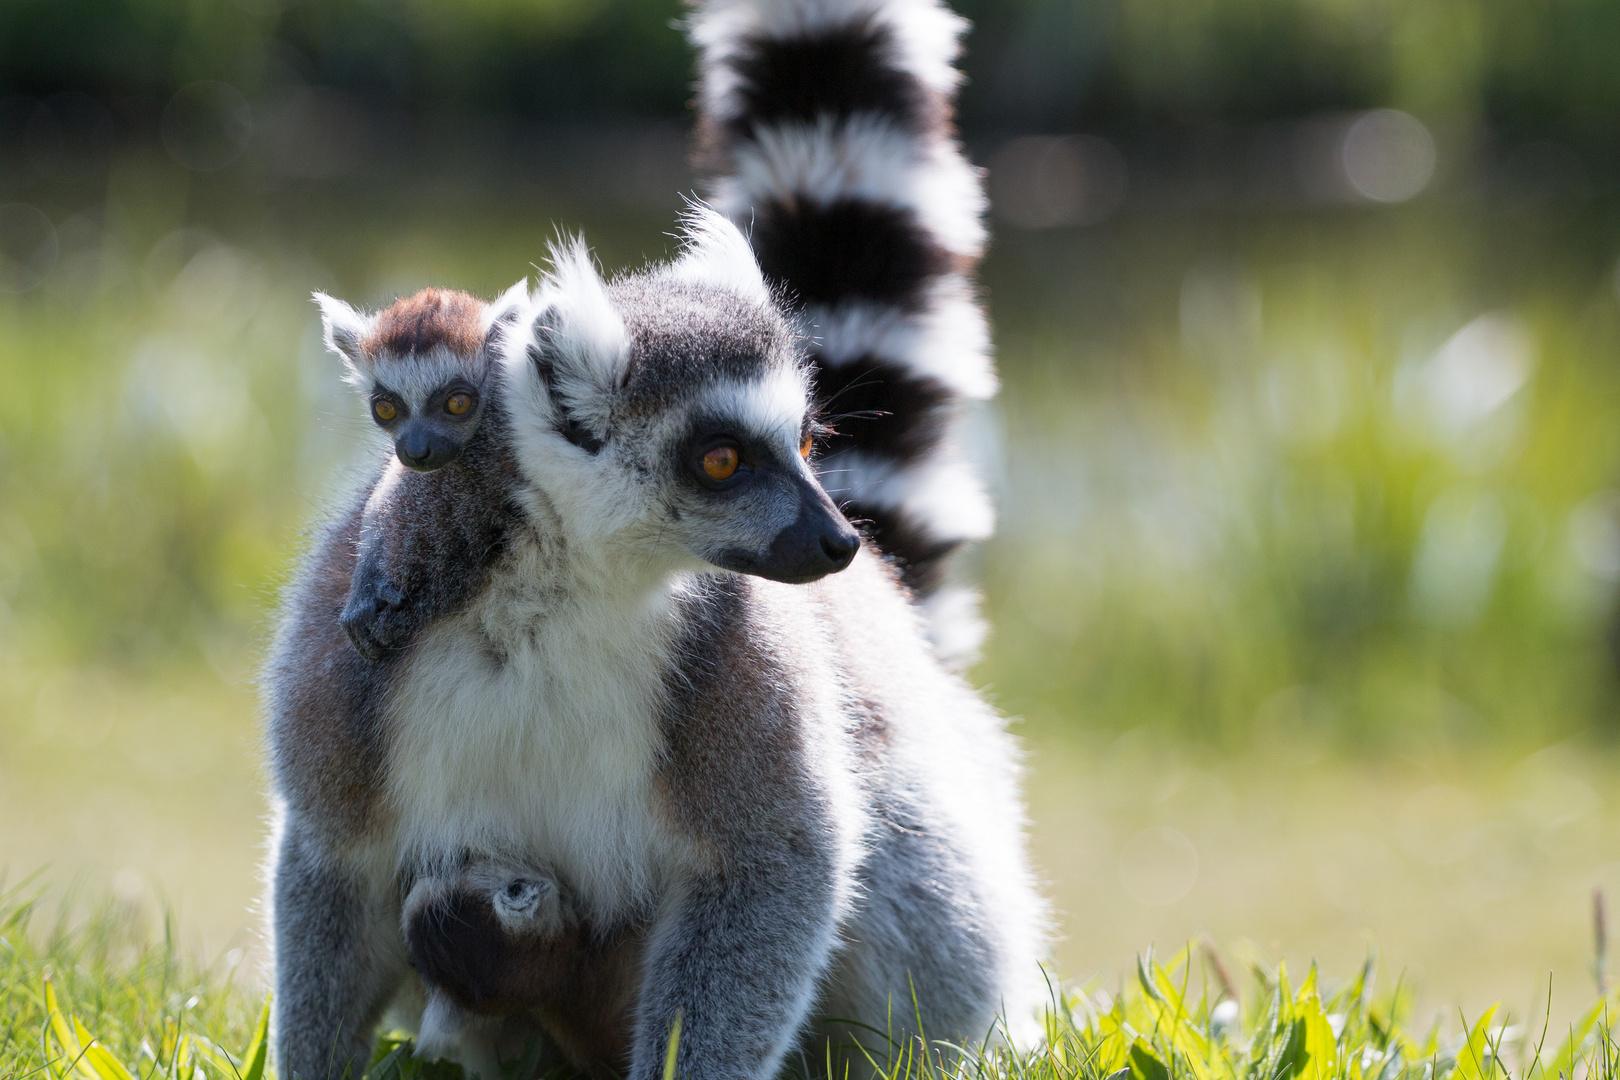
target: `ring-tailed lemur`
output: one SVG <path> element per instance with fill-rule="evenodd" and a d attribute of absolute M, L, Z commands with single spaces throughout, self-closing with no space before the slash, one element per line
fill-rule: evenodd
<path fill-rule="evenodd" d="M 582 1030 L 620 1032 L 634 1080 L 660 1075 L 671 1021 L 684 1011 L 678 1070 L 701 1077 L 767 1077 L 794 1050 L 911 1018 L 913 999 L 933 1037 L 982 1038 L 998 1008 L 1022 1035 L 1045 988 L 1038 967 L 1045 919 L 1025 862 L 1014 750 L 995 714 L 935 660 L 907 594 L 876 556 L 854 553 L 854 537 L 801 456 L 812 402 L 798 343 L 740 234 L 701 212 L 676 263 L 604 285 L 581 249 L 564 249 L 514 333 L 457 467 L 426 476 L 390 466 L 368 501 L 397 509 L 390 531 L 433 533 L 446 509 L 473 514 L 490 541 L 435 564 L 436 577 L 460 596 L 372 663 L 347 646 L 340 619 L 355 577 L 365 499 L 329 526 L 290 593 L 268 680 L 279 831 L 273 897 L 277 966 L 276 1043 L 281 1075 L 323 1076 L 363 1066 L 372 1024 L 417 960 L 429 981 L 453 998 L 473 946 L 457 948 L 444 920 L 401 921 L 413 895 L 421 912 L 470 866 L 544 866 L 567 886 L 580 928 L 630 963 L 589 963 L 600 1003 L 573 1020 Z M 932 18 L 954 50 L 954 19 L 934 4 L 861 5 L 834 19 L 822 8 L 801 37 L 806 50 L 852 26 L 889 26 L 872 60 L 896 82 L 917 81 L 905 35 Z M 375 327 L 345 308 L 328 312 L 363 340 Z M 515 989 L 517 1012 L 556 989 Z M 514 952 L 495 949 L 496 969 L 511 972 Z"/>
<path fill-rule="evenodd" d="M 365 319 L 342 302 L 318 292 L 327 346 L 345 359 L 346 380 L 364 396 L 371 418 L 393 441 L 395 456 L 372 489 L 359 527 L 359 557 L 340 621 L 357 651 L 371 660 L 405 644 L 416 625 L 461 605 L 470 587 L 465 581 L 447 582 L 433 571 L 448 562 L 471 566 L 487 562 L 490 546 L 498 544 L 516 508 L 508 505 L 481 505 L 465 498 L 465 476 L 425 483 L 422 476 L 458 462 L 472 441 L 484 412 L 496 335 L 528 302 L 526 283 L 520 282 L 489 306 L 464 293 L 430 288 L 398 301 L 371 319 Z M 432 530 L 403 527 L 396 520 L 406 505 L 414 522 L 434 521 Z"/>
<path fill-rule="evenodd" d="M 605 1078 L 622 1075 L 629 1062 L 635 980 L 641 938 L 624 927 L 594 927 L 583 920 L 577 902 L 547 869 L 486 860 L 470 861 L 449 876 L 421 875 L 404 900 L 401 927 L 412 968 L 432 976 L 415 1047 L 418 1057 L 457 1059 L 472 1073 L 491 1079 L 500 1075 L 499 1057 L 518 1057 L 538 1026 L 567 1061 L 591 1074 Z"/>

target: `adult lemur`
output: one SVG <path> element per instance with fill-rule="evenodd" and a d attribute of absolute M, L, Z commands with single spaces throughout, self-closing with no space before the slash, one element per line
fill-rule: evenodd
<path fill-rule="evenodd" d="M 874 1029 L 906 1030 L 916 1009 L 930 1037 L 982 1039 L 998 1010 L 1023 1035 L 1042 996 L 1043 913 L 1025 861 L 1014 749 L 997 716 L 939 662 L 912 597 L 932 594 L 943 554 L 988 525 L 949 448 L 953 404 L 991 387 L 981 320 L 963 277 L 978 249 L 980 195 L 947 129 L 960 22 L 932 0 L 712 4 L 696 14 L 707 152 L 733 164 L 716 202 L 754 225 L 755 254 L 731 224 L 698 211 L 676 262 L 604 284 L 580 246 L 566 246 L 509 333 L 500 308 L 454 307 L 393 353 L 379 321 L 328 303 L 328 341 L 359 370 L 493 361 L 476 424 L 452 466 L 422 474 L 392 461 L 365 496 L 329 524 L 290 593 L 267 679 L 278 825 L 273 891 L 277 1060 L 283 1077 L 359 1073 L 380 1011 L 412 983 L 411 960 L 434 988 L 502 994 L 500 1009 L 641 1080 L 661 1074 L 672 1021 L 684 1014 L 677 1069 L 693 1077 L 766 1078 L 793 1052 Z M 895 561 L 863 549 L 803 455 L 817 392 L 840 419 L 816 468 Z M 568 912 L 524 945 L 511 943 L 509 920 L 479 937 L 478 919 L 510 886 L 506 907 L 522 914 L 555 887 Z M 385 634 L 366 629 L 366 588 L 393 619 Z M 394 578 L 426 569 L 426 598 Z M 345 638 L 344 614 L 373 654 L 369 661 Z"/>

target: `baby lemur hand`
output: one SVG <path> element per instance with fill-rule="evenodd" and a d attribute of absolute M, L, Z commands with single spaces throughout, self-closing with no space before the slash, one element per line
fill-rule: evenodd
<path fill-rule="evenodd" d="M 412 622 L 403 616 L 407 595 L 403 589 L 387 578 L 376 546 L 363 547 L 355 571 L 348 601 L 340 617 L 340 622 L 357 652 L 367 660 L 376 661 L 391 651 L 403 648 L 409 643 L 413 628 Z"/>

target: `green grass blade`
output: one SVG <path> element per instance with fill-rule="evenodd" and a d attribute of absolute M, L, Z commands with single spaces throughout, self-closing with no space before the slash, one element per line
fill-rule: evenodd
<path fill-rule="evenodd" d="M 135 1080 L 133 1075 L 114 1055 L 103 1046 L 94 1043 L 86 1048 L 84 1062 L 100 1080 Z"/>
<path fill-rule="evenodd" d="M 670 1036 L 664 1064 L 662 1080 L 675 1080 L 678 1049 L 684 1016 L 684 1009 L 677 1009 L 671 1028 Z"/>
<path fill-rule="evenodd" d="M 241 1074 L 241 1080 L 263 1080 L 267 1065 L 268 1039 L 271 1010 L 271 999 L 267 997 L 262 1007 L 253 1038 L 246 1052 L 244 1069 Z"/>
<path fill-rule="evenodd" d="M 1455 1080 L 1486 1080 L 1494 1070 L 1492 1064 L 1493 1058 L 1488 1044 L 1490 1024 L 1499 1008 L 1499 1003 L 1488 1007 L 1469 1031 L 1468 1037 L 1457 1053 L 1457 1066 L 1454 1075 Z"/>

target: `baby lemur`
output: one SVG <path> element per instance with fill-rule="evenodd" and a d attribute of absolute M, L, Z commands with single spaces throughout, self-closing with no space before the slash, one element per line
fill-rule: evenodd
<path fill-rule="evenodd" d="M 344 358 L 347 380 L 364 396 L 372 421 L 391 437 L 395 454 L 371 492 L 360 524 L 357 565 L 340 621 L 356 650 L 371 661 L 406 645 L 413 627 L 461 603 L 467 585 L 434 572 L 448 561 L 472 567 L 485 562 L 515 507 L 481 504 L 471 470 L 457 469 L 428 483 L 421 476 L 460 462 L 474 440 L 486 409 L 495 340 L 528 300 L 522 281 L 489 305 L 465 293 L 430 288 L 398 301 L 369 319 L 338 300 L 317 292 L 328 347 Z"/>
<path fill-rule="evenodd" d="M 640 938 L 628 928 L 589 926 L 570 890 L 545 869 L 489 860 L 471 860 L 454 872 L 417 877 L 403 903 L 401 927 L 411 965 L 426 981 L 428 995 L 415 1046 L 418 1057 L 457 1060 L 471 1073 L 492 1080 L 499 1076 L 499 1057 L 517 1057 L 526 1035 L 537 1025 L 572 1065 L 598 1077 L 618 1076 L 629 1066 L 633 969 L 639 954 Z"/>

